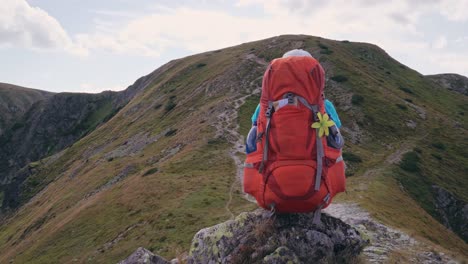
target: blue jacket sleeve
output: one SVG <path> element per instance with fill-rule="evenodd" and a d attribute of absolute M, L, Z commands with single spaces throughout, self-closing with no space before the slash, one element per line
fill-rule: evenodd
<path fill-rule="evenodd" d="M 335 123 L 338 128 L 342 127 L 341 126 L 341 122 L 334 106 L 332 102 L 327 99 L 325 101 L 325 105 L 326 111 L 330 117 Z"/>
<path fill-rule="evenodd" d="M 251 118 L 253 126 L 254 125 L 258 124 L 257 123 L 257 121 L 259 114 L 260 108 L 260 104 L 258 104 L 254 113 Z"/>

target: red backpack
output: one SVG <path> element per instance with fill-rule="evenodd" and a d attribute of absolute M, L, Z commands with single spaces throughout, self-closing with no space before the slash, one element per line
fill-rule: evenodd
<path fill-rule="evenodd" d="M 341 156 L 341 150 L 328 146 L 326 136 L 320 136 L 319 128 L 311 128 L 326 124 L 321 121 L 325 111 L 323 91 L 325 82 L 324 77 L 324 71 L 318 61 L 311 57 L 287 57 L 273 60 L 264 74 L 260 104 L 260 112 L 257 124 L 257 150 L 247 155 L 245 163 L 243 186 L 245 192 L 255 197 L 261 207 L 281 213 L 318 212 L 329 205 L 336 193 L 343 192 L 345 187 L 344 163 Z"/>

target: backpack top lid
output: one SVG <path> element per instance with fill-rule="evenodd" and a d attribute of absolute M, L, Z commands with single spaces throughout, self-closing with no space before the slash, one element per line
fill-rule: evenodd
<path fill-rule="evenodd" d="M 325 84 L 325 74 L 323 69 L 319 63 L 315 58 L 307 56 L 290 56 L 287 57 L 275 59 L 271 62 L 264 75 L 262 89 L 261 102 L 262 106 L 267 106 L 269 101 L 274 101 L 282 99 L 283 95 L 289 92 L 291 92 L 306 99 L 309 104 L 314 104 L 319 105 L 320 109 L 323 109 L 323 92 Z"/>

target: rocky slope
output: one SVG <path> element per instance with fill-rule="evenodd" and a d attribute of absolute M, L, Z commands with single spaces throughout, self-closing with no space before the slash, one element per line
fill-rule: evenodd
<path fill-rule="evenodd" d="M 436 75 L 430 75 L 426 77 L 430 79 L 441 86 L 442 87 L 449 90 L 457 92 L 466 96 L 468 96 L 468 78 L 464 76 L 457 74 L 438 74 Z"/>
<path fill-rule="evenodd" d="M 371 44 L 336 41 L 306 36 L 281 36 L 175 60 L 157 70 L 128 103 L 110 119 L 55 155 L 44 157 L 17 172 L 29 174 L 19 189 L 21 207 L 2 221 L 0 228 L 0 263 L 11 261 L 20 263 L 81 262 L 99 263 L 121 261 L 141 245 L 166 258 L 182 255 L 189 249 L 193 234 L 205 227 L 214 225 L 257 206 L 245 200 L 240 188 L 239 167 L 243 159 L 242 136 L 248 131 L 250 114 L 257 104 L 262 75 L 269 61 L 294 48 L 305 48 L 324 64 L 327 76 L 326 96 L 335 103 L 343 123 L 343 133 L 347 141 L 344 154 L 348 167 L 348 193 L 337 197 L 336 202 L 352 202 L 369 212 L 370 216 L 386 226 L 400 230 L 428 247 L 420 252 L 441 252 L 453 258 L 467 258 L 468 246 L 458 236 L 445 227 L 437 206 L 433 184 L 441 187 L 466 203 L 468 182 L 466 176 L 468 157 L 466 142 L 467 98 L 441 88 L 425 77 L 392 59 L 381 49 Z M 405 259 L 407 255 L 417 256 L 404 246 L 388 248 L 388 260 Z"/>
<path fill-rule="evenodd" d="M 38 161 L 47 156 L 52 155 L 71 145 L 103 123 L 109 120 L 134 97 L 136 93 L 142 90 L 151 83 L 160 70 L 142 77 L 124 91 L 120 92 L 112 92 L 108 91 L 96 94 L 62 93 L 54 94 L 42 91 L 8 85 L 4 84 L 3 92 L 5 96 L 0 103 L 0 107 L 10 107 L 15 102 L 20 102 L 14 120 L 14 124 L 10 125 L 3 135 L 0 134 L 0 190 L 3 191 L 1 207 L 2 211 L 15 209 L 21 204 L 29 200 L 35 193 L 37 182 L 26 184 L 24 183 L 27 178 L 37 172 Z M 0 121 L 7 124 L 14 117 L 10 114 L 10 119 L 3 115 Z"/>

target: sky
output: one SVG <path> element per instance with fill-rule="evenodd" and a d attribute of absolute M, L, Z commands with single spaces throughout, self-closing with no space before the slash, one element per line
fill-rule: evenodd
<path fill-rule="evenodd" d="M 28 87 L 57 92 L 100 92 L 106 90 L 124 90 L 139 77 L 149 73 L 170 60 L 206 51 L 218 49 L 284 34 L 302 34 L 340 40 L 375 43 L 397 60 L 423 74 L 456 73 L 468 76 L 468 0 L 265 0 L 178 0 L 0 0 L 0 81 Z"/>

